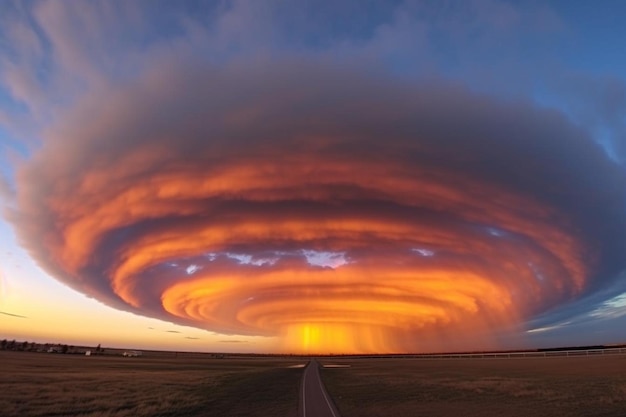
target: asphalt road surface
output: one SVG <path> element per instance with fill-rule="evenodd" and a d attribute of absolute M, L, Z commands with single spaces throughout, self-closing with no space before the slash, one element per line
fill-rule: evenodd
<path fill-rule="evenodd" d="M 308 364 L 304 371 L 301 387 L 300 414 L 301 417 L 340 417 L 338 412 L 324 387 L 320 378 L 319 367 L 319 363 L 313 359 Z"/>

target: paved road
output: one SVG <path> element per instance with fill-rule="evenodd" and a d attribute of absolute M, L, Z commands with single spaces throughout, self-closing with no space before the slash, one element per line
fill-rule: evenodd
<path fill-rule="evenodd" d="M 300 417 L 339 417 L 339 414 L 332 401 L 325 389 L 321 381 L 319 371 L 319 363 L 313 358 L 305 368 L 301 385 L 300 412 Z"/>

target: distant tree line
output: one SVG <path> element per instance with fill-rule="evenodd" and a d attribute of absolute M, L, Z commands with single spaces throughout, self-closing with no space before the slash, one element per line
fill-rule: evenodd
<path fill-rule="evenodd" d="M 0 351 L 13 351 L 36 352 L 56 353 L 67 354 L 83 354 L 87 351 L 90 350 L 92 354 L 103 354 L 104 350 L 100 344 L 95 348 L 91 349 L 83 346 L 77 347 L 72 345 L 64 344 L 40 343 L 21 341 L 3 339 L 0 343 Z"/>

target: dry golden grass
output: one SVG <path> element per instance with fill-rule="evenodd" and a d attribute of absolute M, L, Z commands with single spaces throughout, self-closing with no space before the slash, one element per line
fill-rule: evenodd
<path fill-rule="evenodd" d="M 296 416 L 301 370 L 286 367 L 304 361 L 278 358 L 257 358 L 215 359 L 199 356 L 122 358 L 16 352 L 0 352 L 0 415 L 5 416 L 195 416 Z M 322 376 L 343 417 L 360 416 L 518 416 L 537 415 L 550 417 L 565 416 L 626 416 L 626 356 L 605 357 L 423 360 L 417 359 L 323 359 L 321 363 L 347 363 L 351 368 L 323 369 Z"/>
<path fill-rule="evenodd" d="M 285 367 L 298 361 L 275 359 L 217 359 L 192 357 L 166 358 L 144 357 L 137 358 L 103 357 L 16 352 L 0 352 L 0 416 L 76 416 L 93 417 L 116 416 L 186 416 L 190 415 L 209 416 L 263 416 L 268 415 L 297 416 L 298 390 L 302 369 L 290 369 Z"/>
<path fill-rule="evenodd" d="M 328 391 L 334 399 L 343 417 L 401 416 L 482 416 L 527 416 L 531 415 L 551 417 L 564 416 L 626 416 L 626 356 L 603 357 L 496 359 L 453 359 L 439 360 L 405 359 L 323 360 L 322 363 L 340 363 L 351 364 L 350 368 L 324 369 L 322 375 Z"/>

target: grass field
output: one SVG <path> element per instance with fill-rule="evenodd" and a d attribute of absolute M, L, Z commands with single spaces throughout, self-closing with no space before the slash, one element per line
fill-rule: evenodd
<path fill-rule="evenodd" d="M 303 361 L 262 358 L 217 359 L 196 357 L 161 358 L 153 357 L 125 358 L 119 357 L 67 355 L 18 352 L 0 352 L 0 416 L 134 416 L 266 416 L 271 415 L 293 417 L 297 416 L 298 392 L 302 369 L 291 369 L 286 367 Z"/>
<path fill-rule="evenodd" d="M 297 359 L 263 358 L 211 358 L 200 355 L 127 358 L 116 356 L 86 356 L 19 352 L 0 352 L 0 415 L 5 416 L 278 416 L 297 417 L 299 386 L 303 370 L 287 366 L 305 362 Z M 547 416 L 626 416 L 626 355 L 605 357 L 423 360 L 418 359 L 321 359 L 321 364 L 349 364 L 350 368 L 328 368 L 322 370 L 322 377 L 343 417 L 401 416 Z"/>
<path fill-rule="evenodd" d="M 320 360 L 324 364 L 349 364 L 350 368 L 328 368 L 322 370 L 322 377 L 327 389 L 338 407 L 342 417 L 402 416 L 448 416 L 452 417 L 529 416 L 562 417 L 569 416 L 626 416 L 626 355 L 607 357 L 492 359 L 457 359 L 435 360 L 413 359 L 382 359 Z"/>

